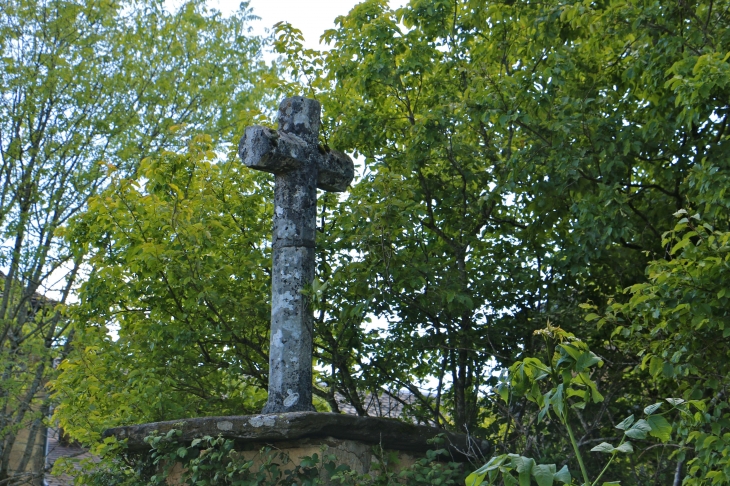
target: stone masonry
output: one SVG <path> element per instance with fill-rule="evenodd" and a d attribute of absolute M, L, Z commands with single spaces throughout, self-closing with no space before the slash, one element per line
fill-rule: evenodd
<path fill-rule="evenodd" d="M 247 167 L 275 174 L 275 202 L 272 243 L 273 253 L 270 350 L 268 400 L 262 413 L 314 411 L 312 403 L 312 348 L 313 314 L 304 290 L 312 284 L 314 278 L 317 188 L 337 192 L 345 191 L 354 177 L 354 164 L 346 154 L 324 149 L 318 142 L 321 108 L 318 101 L 301 97 L 292 97 L 282 101 L 279 108 L 279 130 L 275 131 L 259 126 L 247 127 L 239 145 L 239 155 Z"/>

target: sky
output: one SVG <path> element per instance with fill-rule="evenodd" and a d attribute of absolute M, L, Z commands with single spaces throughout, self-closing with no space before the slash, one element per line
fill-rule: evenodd
<path fill-rule="evenodd" d="M 253 24 L 255 34 L 264 34 L 266 29 L 270 29 L 274 24 L 281 21 L 288 22 L 301 31 L 305 39 L 305 47 L 313 49 L 322 49 L 326 47 L 319 44 L 319 39 L 324 31 L 335 27 L 334 21 L 336 17 L 347 14 L 360 0 L 250 0 L 250 5 L 254 14 L 262 19 Z M 210 0 L 209 5 L 226 13 L 238 8 L 241 0 Z M 408 0 L 390 0 L 390 8 L 397 8 L 406 4 Z"/>

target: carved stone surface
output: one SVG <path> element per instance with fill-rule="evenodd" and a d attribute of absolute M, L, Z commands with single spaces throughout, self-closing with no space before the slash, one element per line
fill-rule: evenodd
<path fill-rule="evenodd" d="M 446 444 L 457 455 L 470 450 L 486 455 L 490 452 L 488 443 L 480 440 L 470 442 L 466 435 L 446 432 L 436 428 L 405 423 L 397 420 L 372 417 L 361 417 L 341 414 L 307 412 L 243 416 L 206 417 L 154 423 L 109 429 L 104 432 L 104 437 L 113 436 L 120 440 L 127 439 L 127 448 L 132 451 L 147 450 L 150 446 L 143 439 L 155 431 L 162 435 L 173 429 L 182 430 L 182 435 L 178 438 L 182 443 L 205 436 L 220 436 L 234 440 L 240 444 L 278 443 L 303 439 L 317 439 L 330 438 L 355 441 L 370 445 L 377 445 L 387 450 L 424 452 L 435 447 L 427 441 L 438 434 L 445 434 Z"/>
<path fill-rule="evenodd" d="M 279 131 L 273 131 L 261 126 L 247 127 L 239 145 L 239 154 L 246 167 L 275 174 L 275 192 L 272 246 L 273 252 L 271 329 L 269 367 L 269 396 L 262 413 L 312 411 L 312 347 L 313 315 L 307 299 L 301 291 L 311 285 L 314 277 L 314 251 L 315 245 L 317 188 L 338 192 L 346 190 L 354 176 L 354 165 L 348 156 L 339 152 L 326 150 L 317 144 L 320 125 L 320 103 L 300 96 L 284 99 L 279 108 Z"/>

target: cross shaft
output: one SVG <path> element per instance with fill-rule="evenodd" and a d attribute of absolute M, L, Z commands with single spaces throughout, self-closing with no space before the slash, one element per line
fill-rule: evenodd
<path fill-rule="evenodd" d="M 340 152 L 323 150 L 318 144 L 321 108 L 318 101 L 300 97 L 284 99 L 279 107 L 279 130 L 275 131 L 259 126 L 247 127 L 239 145 L 239 156 L 247 167 L 275 174 L 275 192 L 272 246 L 273 251 L 271 328 L 269 362 L 269 388 L 268 399 L 262 413 L 276 413 L 314 410 L 312 403 L 312 351 L 313 317 L 312 309 L 302 291 L 311 285 L 314 280 L 317 188 L 335 192 L 345 191 L 354 177 L 354 164 L 348 156 Z"/>

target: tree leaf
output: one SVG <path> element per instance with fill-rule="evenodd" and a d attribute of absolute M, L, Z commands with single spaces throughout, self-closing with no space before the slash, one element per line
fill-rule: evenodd
<path fill-rule="evenodd" d="M 650 425 L 651 429 L 649 433 L 653 436 L 659 438 L 663 442 L 667 442 L 671 438 L 672 426 L 663 416 L 659 415 L 650 415 L 646 420 L 649 425 Z"/>
<path fill-rule="evenodd" d="M 465 480 L 465 486 L 479 486 L 483 481 L 486 476 L 486 472 L 481 474 L 477 474 L 476 472 L 469 474 Z"/>
<path fill-rule="evenodd" d="M 633 447 L 631 443 L 632 442 L 627 441 L 625 442 L 615 449 L 618 452 L 629 453 L 633 452 Z"/>
<path fill-rule="evenodd" d="M 599 403 L 603 401 L 604 399 L 603 395 L 594 387 L 591 387 L 591 396 L 594 403 Z"/>
<path fill-rule="evenodd" d="M 621 422 L 615 426 L 615 428 L 621 430 L 625 430 L 629 427 L 634 423 L 634 415 L 632 414 L 626 418 Z"/>
<path fill-rule="evenodd" d="M 554 481 L 559 481 L 563 483 L 568 485 L 572 483 L 572 477 L 566 464 L 554 475 Z"/>
<path fill-rule="evenodd" d="M 658 376 L 658 374 L 662 372 L 663 367 L 664 363 L 662 359 L 658 357 L 654 356 L 650 358 L 649 367 L 649 371 L 652 376 Z"/>
<path fill-rule="evenodd" d="M 646 415 L 650 415 L 654 413 L 658 408 L 660 408 L 663 403 L 662 402 L 658 402 L 644 408 L 644 412 Z"/>
<path fill-rule="evenodd" d="M 503 480 L 505 486 L 519 486 L 517 479 L 508 472 L 503 472 L 502 476 Z"/>
<path fill-rule="evenodd" d="M 591 352 L 583 352 L 579 357 L 576 364 L 576 370 L 580 372 L 592 366 L 601 362 L 601 360 L 598 356 Z"/>
<path fill-rule="evenodd" d="M 550 486 L 552 485 L 556 470 L 555 464 L 542 464 L 536 465 L 532 468 L 532 474 L 536 481 L 539 486 Z"/>
<path fill-rule="evenodd" d="M 614 446 L 606 442 L 602 442 L 596 446 L 591 449 L 592 452 L 611 453 L 615 450 Z"/>
<path fill-rule="evenodd" d="M 513 457 L 512 464 L 516 469 L 518 473 L 520 486 L 530 486 L 530 479 L 532 472 L 532 470 L 535 465 L 534 459 L 521 456 Z"/>
<path fill-rule="evenodd" d="M 550 403 L 551 403 L 554 409 L 560 417 L 564 417 L 564 400 L 563 385 L 562 383 L 556 387 L 555 392 L 550 399 Z"/>
<path fill-rule="evenodd" d="M 650 425 L 645 419 L 640 419 L 634 424 L 632 426 L 629 430 L 625 432 L 625 435 L 631 438 L 636 439 L 645 439 L 648 433 L 651 429 Z"/>

